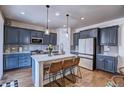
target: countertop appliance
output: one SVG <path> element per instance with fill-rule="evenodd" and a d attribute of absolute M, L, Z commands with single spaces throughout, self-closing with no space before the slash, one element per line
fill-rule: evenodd
<path fill-rule="evenodd" d="M 87 38 L 85 39 L 79 39 L 79 44 L 78 55 L 80 58 L 80 65 L 79 63 L 80 66 L 90 70 L 94 70 L 95 66 L 95 56 L 96 52 L 95 54 L 96 49 L 95 44 L 95 38 Z"/>
<path fill-rule="evenodd" d="M 43 42 L 43 38 L 40 38 L 32 37 L 31 42 L 33 44 L 42 44 Z"/>

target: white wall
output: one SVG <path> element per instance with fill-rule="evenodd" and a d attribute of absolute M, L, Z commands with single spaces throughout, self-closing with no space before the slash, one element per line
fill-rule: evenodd
<path fill-rule="evenodd" d="M 58 44 L 60 48 L 61 45 L 63 45 L 63 49 L 66 54 L 69 54 L 70 52 L 70 29 L 71 31 L 70 27 L 68 31 L 68 36 L 66 35 L 67 29 L 65 28 L 58 28 L 60 29 L 56 29 L 57 33 L 57 46 Z"/>
<path fill-rule="evenodd" d="M 118 53 L 119 57 L 118 62 L 118 68 L 122 66 L 124 67 L 124 18 L 118 18 L 120 19 L 110 20 L 112 21 L 107 21 L 102 23 L 96 24 L 90 26 L 84 27 L 78 29 L 77 28 L 75 32 L 79 32 L 79 31 L 88 29 L 100 27 L 99 28 L 110 26 L 117 25 L 119 25 L 118 39 L 118 43 L 119 41 L 118 46 L 119 44 L 118 49 Z"/>
<path fill-rule="evenodd" d="M 3 73 L 3 31 L 4 21 L 0 10 L 0 79 L 2 79 Z"/>

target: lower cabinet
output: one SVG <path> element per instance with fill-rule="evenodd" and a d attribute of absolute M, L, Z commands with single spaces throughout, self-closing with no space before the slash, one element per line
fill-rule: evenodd
<path fill-rule="evenodd" d="M 24 55 L 20 55 L 19 58 L 19 67 L 24 67 L 31 66 L 31 61 L 30 54 L 22 54 Z"/>
<path fill-rule="evenodd" d="M 6 54 L 8 55 L 4 55 L 4 66 L 3 64 L 4 70 L 7 70 L 17 68 L 26 67 L 31 66 L 31 61 L 30 54 Z"/>
<path fill-rule="evenodd" d="M 18 68 L 18 55 L 8 55 L 4 56 L 4 70 L 16 68 Z"/>
<path fill-rule="evenodd" d="M 97 55 L 96 62 L 96 69 L 98 69 L 103 70 L 108 72 L 115 73 L 117 72 L 117 57 L 104 56 L 102 55 Z"/>

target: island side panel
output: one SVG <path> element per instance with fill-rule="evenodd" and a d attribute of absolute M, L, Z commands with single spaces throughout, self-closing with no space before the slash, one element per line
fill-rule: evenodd
<path fill-rule="evenodd" d="M 44 81 L 43 76 L 44 78 L 43 74 L 44 76 L 43 72 L 44 72 L 43 66 L 43 62 L 39 62 L 39 82 L 40 80 L 39 85 L 41 87 L 43 87 L 44 83 L 43 85 L 43 79 Z"/>

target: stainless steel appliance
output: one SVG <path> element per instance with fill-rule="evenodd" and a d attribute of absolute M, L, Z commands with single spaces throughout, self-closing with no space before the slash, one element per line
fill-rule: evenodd
<path fill-rule="evenodd" d="M 43 42 L 43 38 L 40 38 L 32 37 L 31 42 L 33 44 L 42 44 Z"/>
<path fill-rule="evenodd" d="M 80 57 L 80 64 L 79 65 L 90 70 L 93 70 L 95 65 L 94 58 L 95 60 L 95 50 L 96 52 L 95 45 L 95 39 L 93 38 L 87 38 L 85 39 L 79 39 L 79 48 L 78 52 Z"/>

